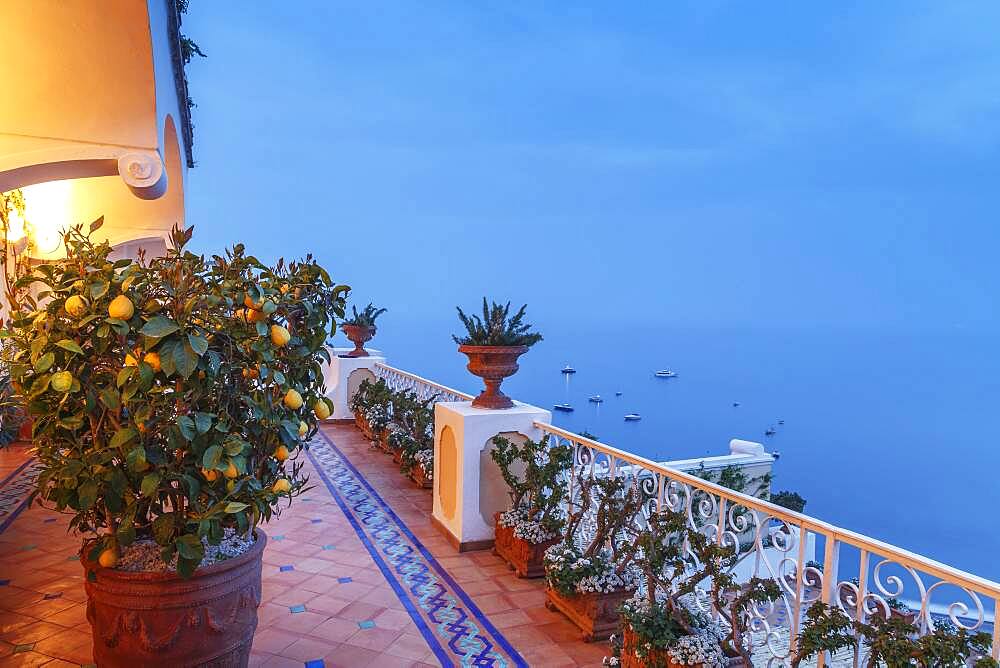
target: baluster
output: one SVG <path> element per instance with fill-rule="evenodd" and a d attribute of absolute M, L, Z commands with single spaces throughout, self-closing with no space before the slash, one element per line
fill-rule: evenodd
<path fill-rule="evenodd" d="M 805 528 L 802 524 L 798 524 L 798 555 L 796 567 L 796 574 L 794 600 L 794 607 L 791 612 L 789 623 L 790 635 L 789 651 L 793 655 L 797 650 L 797 637 L 801 621 L 801 614 L 803 582 L 802 564 L 804 563 L 806 541 L 804 540 Z"/>
<path fill-rule="evenodd" d="M 994 611 L 993 630 L 992 657 L 995 659 L 1000 660 L 1000 599 L 994 597 Z M 928 609 L 929 607 L 929 600 L 928 602 Z"/>
<path fill-rule="evenodd" d="M 824 562 L 822 578 L 821 601 L 829 606 L 837 591 L 840 542 L 831 536 L 824 534 L 825 538 Z M 821 652 L 817 658 L 817 668 L 824 668 L 826 661 L 826 652 Z"/>
<path fill-rule="evenodd" d="M 857 621 L 863 621 L 864 607 L 864 599 L 867 593 L 867 575 L 869 554 L 867 550 L 862 549 L 860 554 L 857 598 L 856 605 L 856 617 Z M 861 646 L 860 639 L 856 631 L 855 633 L 856 638 L 858 641 L 855 646 L 854 667 L 858 668 L 861 660 Z"/>

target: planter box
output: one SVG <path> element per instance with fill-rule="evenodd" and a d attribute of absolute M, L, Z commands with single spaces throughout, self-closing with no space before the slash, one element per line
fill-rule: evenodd
<path fill-rule="evenodd" d="M 262 556 L 266 542 L 264 532 L 257 528 L 257 540 L 248 553 L 198 569 L 190 579 L 182 579 L 176 573 L 127 572 L 104 568 L 82 556 L 85 571 L 84 586 L 87 597 L 87 617 L 92 629 L 94 662 L 101 667 L 117 668 L 141 666 L 209 666 L 221 668 L 235 668 L 248 666 L 252 640 L 258 621 L 257 608 L 261 600 Z"/>
<path fill-rule="evenodd" d="M 495 540 L 493 553 L 504 559 L 519 578 L 535 578 L 544 576 L 544 569 L 543 558 L 545 550 L 562 539 L 558 536 L 544 543 L 534 544 L 514 536 L 514 529 L 500 525 L 499 520 L 500 513 L 495 514 Z"/>
<path fill-rule="evenodd" d="M 621 668 L 647 668 L 651 666 L 659 666 L 667 668 L 704 668 L 704 664 L 685 665 L 674 662 L 666 650 L 654 649 L 643 659 L 636 658 L 634 651 L 638 643 L 638 637 L 629 628 L 625 628 L 623 634 L 623 645 L 621 655 Z M 729 668 L 749 668 L 741 657 L 726 658 L 725 665 Z"/>
<path fill-rule="evenodd" d="M 634 590 L 624 590 L 608 593 L 592 593 L 567 596 L 548 586 L 546 592 L 546 607 L 551 610 L 560 612 L 570 619 L 581 631 L 581 637 L 586 642 L 592 642 L 596 640 L 604 640 L 617 631 L 620 625 L 619 606 L 634 594 Z"/>
<path fill-rule="evenodd" d="M 433 480 L 425 474 L 423 467 L 419 464 L 415 464 L 412 468 L 409 475 L 418 488 L 429 489 L 433 489 Z"/>
<path fill-rule="evenodd" d="M 398 465 L 402 465 L 402 460 L 403 452 L 402 448 L 391 448 L 391 451 L 394 463 Z"/>
<path fill-rule="evenodd" d="M 372 430 L 370 425 L 365 417 L 359 414 L 356 418 L 357 423 L 360 430 L 367 440 L 371 441 L 374 440 L 374 434 Z"/>

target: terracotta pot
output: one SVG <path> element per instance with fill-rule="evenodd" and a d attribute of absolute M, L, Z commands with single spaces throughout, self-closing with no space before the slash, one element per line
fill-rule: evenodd
<path fill-rule="evenodd" d="M 433 480 L 427 476 L 423 468 L 420 464 L 415 464 L 410 471 L 410 476 L 418 488 L 431 489 L 433 488 Z"/>
<path fill-rule="evenodd" d="M 402 448 L 391 448 L 391 451 L 394 463 L 398 465 L 402 465 L 402 460 L 403 452 Z"/>
<path fill-rule="evenodd" d="M 592 593 L 567 596 L 548 586 L 546 592 L 546 607 L 550 610 L 561 612 L 581 629 L 581 637 L 586 642 L 606 639 L 618 630 L 620 623 L 619 607 L 627 599 L 632 597 L 634 590 L 624 590 L 608 593 Z"/>
<path fill-rule="evenodd" d="M 23 419 L 18 429 L 17 438 L 17 442 L 31 443 L 33 439 L 33 418 L 25 414 L 23 410 L 19 411 L 22 415 Z"/>
<path fill-rule="evenodd" d="M 648 666 L 663 666 L 667 668 L 705 668 L 703 663 L 691 665 L 679 664 L 672 660 L 667 650 L 659 649 L 653 649 L 642 660 L 636 657 L 635 652 L 639 639 L 629 626 L 623 630 L 622 640 L 623 644 L 621 655 L 621 668 L 648 668 Z M 741 657 L 725 658 L 725 665 L 729 668 L 749 668 Z"/>
<path fill-rule="evenodd" d="M 355 349 L 342 356 L 347 357 L 363 357 L 370 355 L 364 348 L 364 343 L 372 339 L 376 333 L 376 327 L 372 325 L 367 326 L 342 324 L 341 329 L 349 340 L 355 344 Z"/>
<path fill-rule="evenodd" d="M 193 666 L 217 668 L 247 667 L 253 637 L 257 624 L 257 608 L 261 599 L 261 559 L 267 539 L 263 531 L 258 528 L 256 541 L 250 552 L 200 569 L 187 581 L 174 573 L 127 572 L 104 568 L 84 558 L 87 617 L 92 628 L 95 663 L 103 668 L 135 668 L 139 666 Z"/>
<path fill-rule="evenodd" d="M 471 373 L 483 379 L 485 384 L 485 390 L 472 401 L 472 407 L 492 409 L 505 409 L 513 407 L 511 399 L 502 393 L 499 389 L 503 379 L 516 373 L 519 368 L 517 358 L 528 350 L 528 346 L 484 346 L 460 345 L 458 350 L 469 357 L 467 368 Z"/>
<path fill-rule="evenodd" d="M 495 513 L 495 539 L 493 553 L 503 558 L 519 578 L 535 578 L 544 576 L 544 568 L 543 559 L 545 550 L 563 539 L 558 536 L 546 542 L 537 544 L 531 543 L 515 536 L 513 528 L 503 526 L 499 524 L 500 513 Z"/>

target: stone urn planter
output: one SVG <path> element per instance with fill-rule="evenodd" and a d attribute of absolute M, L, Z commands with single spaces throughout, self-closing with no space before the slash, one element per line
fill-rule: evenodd
<path fill-rule="evenodd" d="M 631 598 L 635 590 L 624 590 L 607 593 L 588 593 L 568 596 L 551 587 L 546 588 L 546 607 L 550 610 L 560 612 L 572 621 L 581 631 L 581 637 L 586 642 L 592 642 L 596 640 L 605 640 L 618 630 L 620 623 L 619 607 L 626 599 Z"/>
<path fill-rule="evenodd" d="M 369 356 L 368 351 L 364 349 L 364 344 L 373 338 L 376 333 L 377 329 L 374 325 L 368 325 L 370 326 L 342 324 L 341 328 L 345 335 L 355 346 L 355 349 L 341 356 L 346 357 L 364 357 Z"/>
<path fill-rule="evenodd" d="M 622 639 L 623 644 L 621 654 L 621 668 L 647 668 L 651 666 L 661 666 L 667 668 L 704 668 L 704 664 L 685 665 L 675 662 L 666 650 L 658 649 L 653 649 L 642 659 L 635 657 L 635 650 L 639 642 L 636 634 L 629 627 L 624 629 Z M 726 658 L 725 665 L 729 668 L 750 668 L 741 657 Z"/>
<path fill-rule="evenodd" d="M 484 380 L 485 390 L 472 400 L 472 407 L 491 409 L 505 409 L 513 407 L 511 399 L 502 393 L 499 389 L 503 379 L 516 373 L 519 368 L 517 360 L 519 356 L 527 352 L 528 346 L 486 346 L 460 345 L 458 350 L 469 357 L 467 368 L 470 372 Z"/>
<path fill-rule="evenodd" d="M 531 543 L 514 535 L 514 528 L 499 525 L 500 513 L 495 513 L 495 539 L 493 553 L 503 559 L 519 578 L 535 578 L 544 576 L 544 565 L 543 560 L 545 550 L 563 539 L 559 536 L 542 543 Z"/>
<path fill-rule="evenodd" d="M 103 668 L 137 668 L 141 666 L 191 666 L 218 668 L 240 668 L 248 665 L 252 640 L 258 622 L 257 609 L 261 599 L 261 559 L 267 539 L 263 531 L 257 528 L 255 545 L 245 554 L 198 569 L 190 579 L 183 579 L 173 572 L 130 572 L 104 568 L 84 556 L 81 560 L 86 572 L 84 583 L 87 596 L 87 618 L 92 628 L 95 663 Z"/>
<path fill-rule="evenodd" d="M 411 468 L 410 477 L 418 488 L 429 489 L 433 488 L 432 474 L 425 471 L 422 465 L 417 463 Z"/>

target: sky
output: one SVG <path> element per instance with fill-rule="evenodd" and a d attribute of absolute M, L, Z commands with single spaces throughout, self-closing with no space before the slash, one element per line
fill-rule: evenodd
<path fill-rule="evenodd" d="M 1000 144 L 1000 2 L 684 3 L 372 2 L 236 2 L 194 1 L 182 28 L 208 55 L 188 66 L 194 109 L 196 169 L 189 171 L 187 222 L 196 226 L 196 247 L 209 252 L 240 240 L 263 259 L 312 253 L 364 303 L 371 300 L 390 309 L 386 322 L 455 329 L 454 304 L 475 305 L 483 295 L 523 303 L 541 328 L 585 329 L 590 322 L 644 323 L 651 326 L 851 328 L 873 330 L 1000 331 L 996 310 Z"/>

